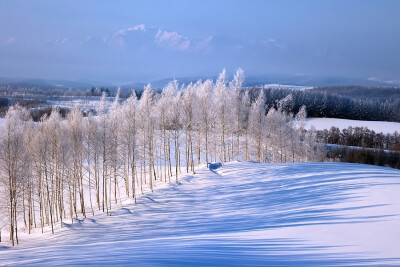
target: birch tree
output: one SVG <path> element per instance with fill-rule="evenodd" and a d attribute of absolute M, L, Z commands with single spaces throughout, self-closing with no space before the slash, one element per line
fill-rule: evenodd
<path fill-rule="evenodd" d="M 29 115 L 26 110 L 18 106 L 13 106 L 7 113 L 5 119 L 5 123 L 0 132 L 0 148 L 3 153 L 0 153 L 1 175 L 1 180 L 3 185 L 7 192 L 8 198 L 8 212 L 10 240 L 13 246 L 17 243 L 18 245 L 18 203 L 20 196 L 19 194 L 21 185 L 26 174 L 26 165 L 24 135 Z"/>

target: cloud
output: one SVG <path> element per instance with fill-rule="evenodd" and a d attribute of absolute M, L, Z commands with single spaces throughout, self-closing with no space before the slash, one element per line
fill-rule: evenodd
<path fill-rule="evenodd" d="M 173 31 L 169 31 L 159 28 L 151 26 L 147 26 L 144 24 L 140 24 L 135 26 L 123 29 L 117 31 L 113 34 L 108 36 L 104 36 L 102 39 L 104 43 L 121 48 L 126 47 L 131 44 L 131 40 L 137 43 L 143 42 L 147 42 L 151 40 L 155 43 L 158 47 L 165 48 L 177 51 L 183 51 L 192 48 L 203 50 L 207 49 L 207 48 L 213 40 L 213 36 L 210 36 L 203 40 L 197 41 L 192 42 L 189 38 L 183 35 Z M 134 39 L 130 37 L 130 32 L 142 32 L 147 34 L 141 37 L 135 35 Z M 93 37 L 89 36 L 91 37 L 87 37 L 86 41 L 90 40 Z M 151 44 L 152 43 L 147 43 L 147 46 Z"/>
<path fill-rule="evenodd" d="M 129 28 L 122 29 L 116 32 L 114 35 L 126 35 L 128 32 L 133 31 L 141 31 L 145 32 L 146 30 L 146 26 L 144 24 L 140 24 Z"/>
<path fill-rule="evenodd" d="M 130 32 L 139 31 L 146 32 L 146 25 L 142 24 L 140 24 L 135 26 L 119 30 L 116 32 L 110 37 L 107 36 L 102 38 L 105 43 L 108 43 L 118 47 L 125 47 L 126 45 L 126 43 L 124 37 Z"/>
<path fill-rule="evenodd" d="M 12 44 L 16 42 L 16 39 L 13 37 L 11 37 L 5 41 L 4 44 L 8 45 Z"/>
<path fill-rule="evenodd" d="M 213 39 L 213 36 L 212 35 L 203 40 L 197 43 L 196 48 L 200 49 L 201 50 L 207 50 L 209 47 Z"/>
<path fill-rule="evenodd" d="M 188 49 L 190 46 L 190 40 L 186 37 L 177 33 L 178 32 L 170 32 L 163 30 L 159 29 L 155 36 L 154 37 L 156 43 L 163 47 L 167 47 L 172 49 L 174 50 L 178 50 L 182 51 Z"/>

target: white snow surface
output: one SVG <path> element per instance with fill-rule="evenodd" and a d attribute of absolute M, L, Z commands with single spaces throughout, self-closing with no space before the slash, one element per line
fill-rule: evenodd
<path fill-rule="evenodd" d="M 225 165 L 215 164 L 208 169 L 204 167 L 197 170 L 197 175 L 183 177 L 179 183 L 159 189 L 140 198 L 137 205 L 125 202 L 123 208 L 112 210 L 112 216 L 96 215 L 68 225 L 54 234 L 48 233 L 21 236 L 20 245 L 13 248 L 0 242 L 0 266 L 123 265 L 132 266 L 184 265 L 219 266 L 270 266 L 283 265 L 300 266 L 393 265 L 400 265 L 400 171 L 395 169 L 365 165 L 341 163 L 315 163 L 269 164 L 234 162 Z"/>
<path fill-rule="evenodd" d="M 297 90 L 301 90 L 312 89 L 315 87 L 307 86 L 292 85 L 278 84 L 264 84 L 263 87 L 265 88 L 282 89 Z"/>
<path fill-rule="evenodd" d="M 368 127 L 368 129 L 373 130 L 377 133 L 381 132 L 385 134 L 392 134 L 396 131 L 400 134 L 400 123 L 396 122 L 376 121 L 371 121 L 351 120 L 347 119 L 329 118 L 308 118 L 306 121 L 306 130 L 314 126 L 318 130 L 330 129 L 332 126 L 337 127 L 341 130 L 350 127 L 348 126 L 357 127 Z"/>

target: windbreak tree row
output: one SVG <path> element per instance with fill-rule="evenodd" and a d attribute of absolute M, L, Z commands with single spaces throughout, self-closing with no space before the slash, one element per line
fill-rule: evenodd
<path fill-rule="evenodd" d="M 19 106 L 10 107 L 0 131 L 0 221 L 0 228 L 13 245 L 18 242 L 18 228 L 27 233 L 49 229 L 53 232 L 67 220 L 70 222 L 100 212 L 109 213 L 111 208 L 121 205 L 121 199 L 130 198 L 136 202 L 136 197 L 146 189 L 153 190 L 157 183 L 177 182 L 180 174 L 195 173 L 195 167 L 203 164 L 208 166 L 209 162 L 227 162 L 237 160 L 264 162 L 293 162 L 322 160 L 321 146 L 316 142 L 316 131 L 303 129 L 306 111 L 304 106 L 296 115 L 284 111 L 290 97 L 283 99 L 275 106 L 268 109 L 263 91 L 251 102 L 247 89 L 242 88 L 244 76 L 242 70 L 238 70 L 229 83 L 224 69 L 215 82 L 207 80 L 180 87 L 176 81 L 170 82 L 161 93 L 155 93 L 149 85 L 145 87 L 139 100 L 134 93 L 125 101 L 121 103 L 117 96 L 111 105 L 103 98 L 99 103 L 96 113 L 83 118 L 81 108 L 74 106 L 64 120 L 56 109 L 48 116 L 43 116 L 40 122 L 33 122 L 27 110 Z"/>
<path fill-rule="evenodd" d="M 346 119 L 376 121 L 389 121 L 400 122 L 400 88 L 362 88 L 353 91 L 352 87 L 324 88 L 318 88 L 303 90 L 294 90 L 279 88 L 260 88 L 256 87 L 250 89 L 250 96 L 252 99 L 258 96 L 260 90 L 264 90 L 268 106 L 276 106 L 276 102 L 291 94 L 294 102 L 287 107 L 290 112 L 297 113 L 303 104 L 307 106 L 307 110 L 309 117 L 341 118 Z"/>

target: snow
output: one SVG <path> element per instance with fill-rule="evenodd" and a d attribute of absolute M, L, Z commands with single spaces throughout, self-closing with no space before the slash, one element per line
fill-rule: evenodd
<path fill-rule="evenodd" d="M 21 237 L 21 245 L 12 248 L 0 242 L 0 265 L 33 265 L 44 266 L 67 265 L 127 265 L 131 266 L 176 265 L 225 265 L 229 266 L 324 265 L 400 265 L 400 259 L 400 171 L 395 169 L 366 165 L 339 163 L 266 164 L 234 162 L 223 166 L 216 164 L 198 169 L 194 176 L 186 176 L 178 183 L 159 189 L 140 198 L 137 205 L 127 201 L 122 208 L 112 210 L 112 216 L 98 215 L 70 224 L 54 234 L 48 233 Z"/>
<path fill-rule="evenodd" d="M 313 126 L 318 130 L 328 129 L 329 130 L 332 126 L 337 127 L 341 130 L 350 126 L 355 127 L 367 127 L 371 130 L 373 130 L 378 133 L 381 132 L 385 134 L 389 133 L 392 134 L 396 131 L 400 134 L 400 123 L 395 122 L 377 121 L 371 121 L 351 120 L 347 119 L 327 118 L 308 118 L 306 122 L 306 128 Z"/>
<path fill-rule="evenodd" d="M 294 85 L 276 84 L 264 84 L 263 87 L 265 88 L 282 89 L 297 90 L 301 90 L 312 89 L 315 87 L 305 86 Z"/>

